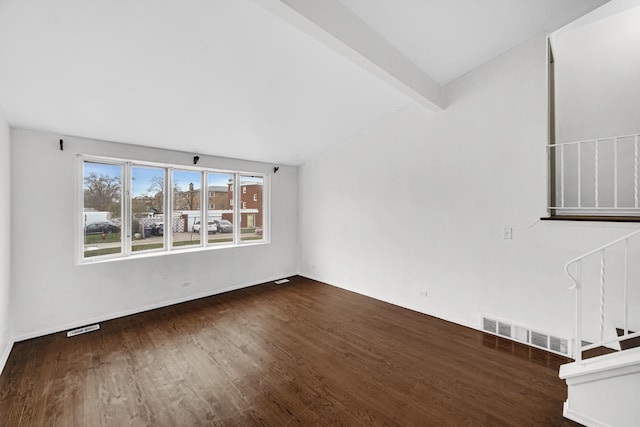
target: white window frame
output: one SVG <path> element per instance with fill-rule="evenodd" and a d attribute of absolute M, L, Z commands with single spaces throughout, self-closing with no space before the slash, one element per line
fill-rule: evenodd
<path fill-rule="evenodd" d="M 270 244 L 270 204 L 269 191 L 270 175 L 266 173 L 208 168 L 107 157 L 87 155 L 77 155 L 75 190 L 75 230 L 76 264 L 81 265 L 93 264 L 108 261 L 122 260 L 196 251 L 209 250 L 217 250 L 242 246 L 266 244 Z M 208 188 L 208 173 L 232 174 L 234 182 L 231 186 L 231 192 L 234 184 L 240 181 L 240 177 L 246 175 L 259 176 L 263 178 L 263 192 L 267 191 L 267 197 L 263 198 L 262 210 L 264 230 L 262 240 L 241 240 L 241 216 L 240 209 L 234 209 L 233 214 L 234 231 L 232 242 L 218 243 L 209 243 L 207 226 L 201 226 L 200 235 L 200 245 L 196 245 L 184 247 L 173 247 L 172 219 L 173 205 L 173 169 L 198 171 L 201 175 L 201 195 L 204 188 Z M 91 257 L 84 257 L 84 162 L 89 162 L 118 165 L 122 165 L 121 186 L 121 252 L 116 254 L 102 255 Z M 165 217 L 164 248 L 146 251 L 132 251 L 131 220 L 131 168 L 135 166 L 145 166 L 165 169 L 164 206 Z M 208 204 L 203 201 L 201 197 L 200 206 L 201 218 L 208 218 Z M 240 192 L 234 192 L 230 200 L 232 206 L 239 206 Z"/>

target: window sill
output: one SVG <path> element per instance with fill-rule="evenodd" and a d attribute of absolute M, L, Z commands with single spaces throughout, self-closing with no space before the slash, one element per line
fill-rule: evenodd
<path fill-rule="evenodd" d="M 241 241 L 240 243 L 215 246 L 211 245 L 206 247 L 199 246 L 168 250 L 154 250 L 146 252 L 135 252 L 127 256 L 118 254 L 109 257 L 83 258 L 75 264 L 79 266 L 115 262 L 128 260 L 145 259 L 163 256 L 181 254 L 191 254 L 195 253 L 245 247 L 254 246 L 266 245 L 270 244 L 270 240 L 262 239 L 263 240 Z"/>
<path fill-rule="evenodd" d="M 601 222 L 613 222 L 640 223 L 640 217 L 634 216 L 602 216 L 590 215 L 592 216 L 584 215 L 551 215 L 553 216 L 539 218 L 543 221 L 578 221 Z"/>

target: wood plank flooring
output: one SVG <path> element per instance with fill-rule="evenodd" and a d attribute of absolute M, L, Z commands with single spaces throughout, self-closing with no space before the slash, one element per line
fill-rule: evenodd
<path fill-rule="evenodd" d="M 566 387 L 558 377 L 558 368 L 567 359 L 303 278 L 295 277 L 287 285 L 266 284 L 102 323 L 99 331 L 67 339 L 64 332 L 15 344 L 0 381 L 0 426 L 250 426 L 577 426 L 562 417 L 562 404 L 566 397 Z"/>

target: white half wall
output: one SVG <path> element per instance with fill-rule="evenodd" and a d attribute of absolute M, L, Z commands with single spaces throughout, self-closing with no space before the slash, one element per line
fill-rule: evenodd
<path fill-rule="evenodd" d="M 257 245 L 130 259 L 76 266 L 74 256 L 74 190 L 80 183 L 76 182 L 75 169 L 78 154 L 83 154 L 186 165 L 192 164 L 193 154 L 65 136 L 20 129 L 11 129 L 11 187 L 13 194 L 11 225 L 13 231 L 12 252 L 12 319 L 16 341 L 195 298 L 297 274 L 297 168 L 282 166 L 271 178 L 271 244 Z M 273 165 L 200 155 L 198 166 L 265 173 L 273 173 Z M 64 138 L 64 151 L 59 150 L 59 141 Z"/>
<path fill-rule="evenodd" d="M 416 106 L 400 112 L 302 166 L 299 171 L 300 271 L 302 275 L 472 327 L 479 327 L 481 313 L 568 338 L 573 335 L 573 295 L 563 271 L 564 262 L 631 231 L 632 226 L 596 223 L 540 222 L 525 230 L 521 229 L 546 215 L 547 73 L 546 36 L 541 35 L 445 87 L 447 109 L 428 117 Z M 513 227 L 513 240 L 503 240 L 504 226 Z"/>
<path fill-rule="evenodd" d="M 13 344 L 10 311 L 10 294 L 11 276 L 10 272 L 11 246 L 10 220 L 11 216 L 11 197 L 10 188 L 11 184 L 10 167 L 10 129 L 3 112 L 2 106 L 0 102 L 0 204 L 3 208 L 0 211 L 0 253 L 0 373 L 2 372 Z"/>

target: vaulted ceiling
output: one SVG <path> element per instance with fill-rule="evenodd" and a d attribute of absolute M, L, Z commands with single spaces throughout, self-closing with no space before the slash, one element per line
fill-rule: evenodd
<path fill-rule="evenodd" d="M 425 114 L 445 108 L 441 95 L 441 87 L 541 32 L 552 32 L 603 4 L 607 0 L 322 0 L 97 0 L 0 0 L 0 102 L 11 126 L 128 143 L 281 164 L 299 165 L 393 113 L 416 102 L 424 106 Z"/>

